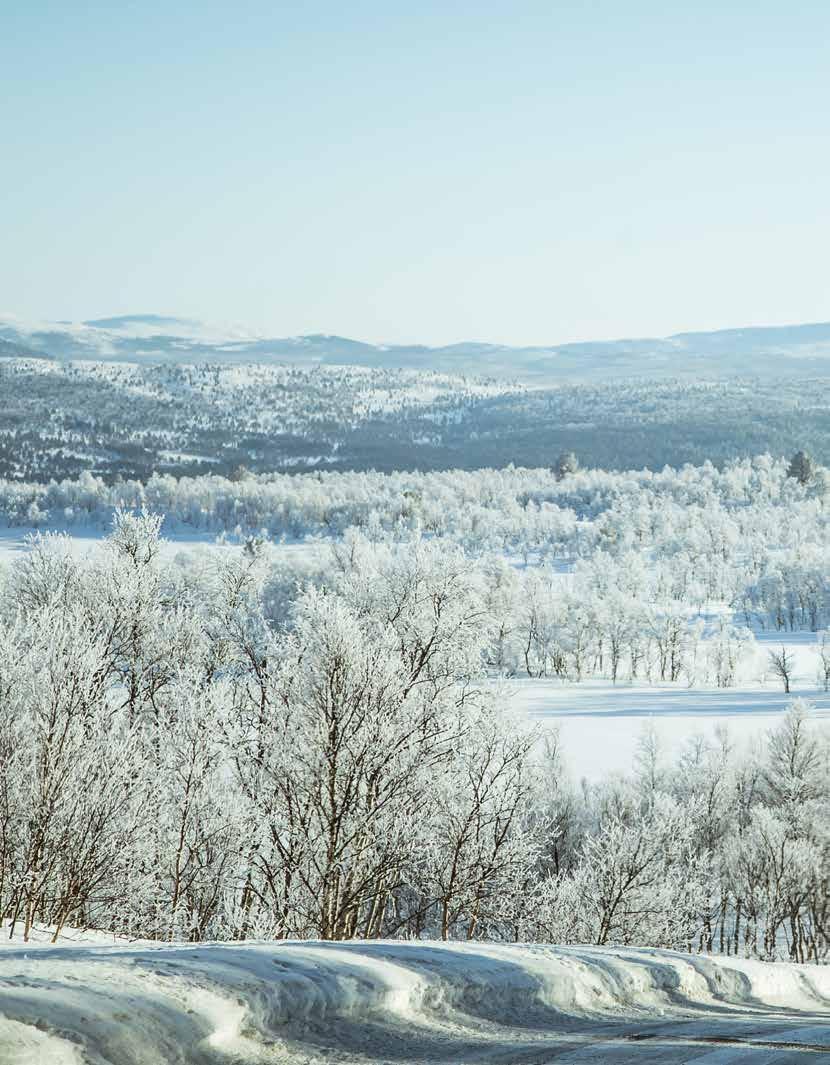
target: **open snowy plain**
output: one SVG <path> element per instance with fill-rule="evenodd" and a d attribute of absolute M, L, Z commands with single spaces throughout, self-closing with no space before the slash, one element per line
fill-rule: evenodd
<path fill-rule="evenodd" d="M 420 1062 L 425 1065 L 497 1062 L 503 1065 L 593 1062 L 775 1063 L 830 1062 L 830 968 L 712 958 L 649 950 L 414 942 L 155 945 L 105 945 L 68 942 L 57 946 L 6 944 L 0 951 L 0 1064 L 7 1065 L 166 1065 L 281 1062 L 290 1065 Z"/>
<path fill-rule="evenodd" d="M 693 735 L 702 734 L 712 741 L 717 729 L 726 729 L 732 741 L 741 748 L 777 724 L 792 698 L 806 698 L 814 707 L 816 721 L 830 721 L 830 694 L 816 687 L 817 634 L 813 633 L 769 633 L 758 636 L 757 674 L 751 683 L 730 688 L 691 688 L 682 682 L 633 685 L 593 679 L 575 683 L 550 678 L 509 680 L 506 687 L 514 710 L 544 724 L 558 726 L 566 765 L 573 779 L 600 780 L 610 772 L 628 772 L 633 764 L 638 743 L 646 727 L 654 731 L 663 754 L 669 761 Z M 764 659 L 768 648 L 777 650 L 785 646 L 796 664 L 790 695 L 785 694 L 781 685 L 766 674 Z"/>

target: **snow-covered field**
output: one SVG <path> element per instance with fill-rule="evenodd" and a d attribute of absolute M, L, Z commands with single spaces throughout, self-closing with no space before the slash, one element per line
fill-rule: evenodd
<path fill-rule="evenodd" d="M 309 1065 L 318 1062 L 524 1063 L 629 1062 L 830 1062 L 830 969 L 713 958 L 647 950 L 398 942 L 332 944 L 292 942 L 242 945 L 4 945 L 0 951 L 0 1064 L 14 1065 L 140 1065 L 275 1062 Z"/>
<path fill-rule="evenodd" d="M 514 709 L 544 724 L 558 726 L 566 764 L 574 779 L 597 780 L 614 771 L 630 771 L 637 745 L 646 726 L 653 726 L 665 758 L 673 758 L 692 735 L 703 734 L 712 740 L 717 728 L 726 728 L 733 743 L 742 747 L 777 723 L 792 697 L 806 698 L 815 708 L 816 720 L 830 721 L 830 694 L 816 687 L 817 654 L 815 633 L 769 633 L 758 636 L 758 678 L 751 683 L 731 688 L 690 688 L 682 683 L 645 685 L 614 684 L 600 680 L 587 680 L 577 684 L 549 678 L 511 680 L 507 686 Z M 764 658 L 769 648 L 779 650 L 783 644 L 796 662 L 790 695 L 785 694 L 781 684 L 764 673 Z"/>
<path fill-rule="evenodd" d="M 218 543 L 216 533 L 188 531 L 183 533 L 165 532 L 161 545 L 161 557 L 169 561 L 181 554 L 192 555 L 241 549 L 239 543 L 229 539 L 226 543 Z M 38 532 L 32 528 L 15 527 L 11 528 L 0 528 L 0 565 L 9 564 L 26 552 L 30 537 Z M 95 553 L 100 547 L 106 531 L 94 528 L 84 529 L 72 528 L 69 534 L 73 553 L 80 558 Z M 326 543 L 310 539 L 305 541 L 278 543 L 272 549 L 287 560 L 309 559 L 326 550 Z"/>

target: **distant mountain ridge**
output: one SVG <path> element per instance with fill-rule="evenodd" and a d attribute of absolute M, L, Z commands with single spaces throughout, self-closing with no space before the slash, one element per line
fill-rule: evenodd
<path fill-rule="evenodd" d="M 23 358 L 51 359 L 52 357 L 44 352 L 24 345 L 14 341 L 0 338 L 0 358 L 18 359 Z"/>
<path fill-rule="evenodd" d="M 397 367 L 512 378 L 538 383 L 606 381 L 609 377 L 825 376 L 830 370 L 830 322 L 783 326 L 737 328 L 705 332 L 685 332 L 662 338 L 641 338 L 531 346 L 510 346 L 470 341 L 435 347 L 423 345 L 376 345 L 336 335 L 322 334 L 280 338 L 265 337 L 238 327 L 214 327 L 195 320 L 152 314 L 139 314 L 103 318 L 81 322 L 24 322 L 10 316 L 0 316 L 0 357 L 40 356 L 65 360 L 86 359 L 100 361 L 259 363 L 283 362 L 363 365 L 386 368 Z"/>

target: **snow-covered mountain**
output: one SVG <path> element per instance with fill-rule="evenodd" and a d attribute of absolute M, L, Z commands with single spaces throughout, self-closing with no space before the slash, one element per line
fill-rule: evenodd
<path fill-rule="evenodd" d="M 5 359 L 38 358 L 36 359 L 50 359 L 51 357 L 42 351 L 33 349 L 15 341 L 0 338 L 0 358 Z"/>
<path fill-rule="evenodd" d="M 654 376 L 823 375 L 830 367 L 830 323 L 680 333 L 666 338 L 649 338 L 518 347 L 471 342 L 435 347 L 420 345 L 376 345 L 330 334 L 277 338 L 256 334 L 239 327 L 216 327 L 194 320 L 147 314 L 104 318 L 81 322 L 26 322 L 9 315 L 0 315 L 0 341 L 59 359 L 78 359 L 161 362 L 277 362 L 369 365 L 382 368 L 416 368 L 442 372 L 486 374 L 539 381 L 573 380 L 592 381 L 621 376 Z"/>

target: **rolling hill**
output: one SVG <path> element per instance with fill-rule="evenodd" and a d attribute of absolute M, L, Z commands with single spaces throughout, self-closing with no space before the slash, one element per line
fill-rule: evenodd
<path fill-rule="evenodd" d="M 688 332 L 662 337 L 516 347 L 472 341 L 437 347 L 421 345 L 376 345 L 328 333 L 278 338 L 257 335 L 240 328 L 214 327 L 189 319 L 146 314 L 103 318 L 81 322 L 27 322 L 8 316 L 0 316 L 0 341 L 63 360 L 238 363 L 347 364 L 389 369 L 415 369 L 457 374 L 485 374 L 541 384 L 563 381 L 596 382 L 622 377 L 820 376 L 830 370 L 830 323 L 728 329 L 711 332 Z"/>

